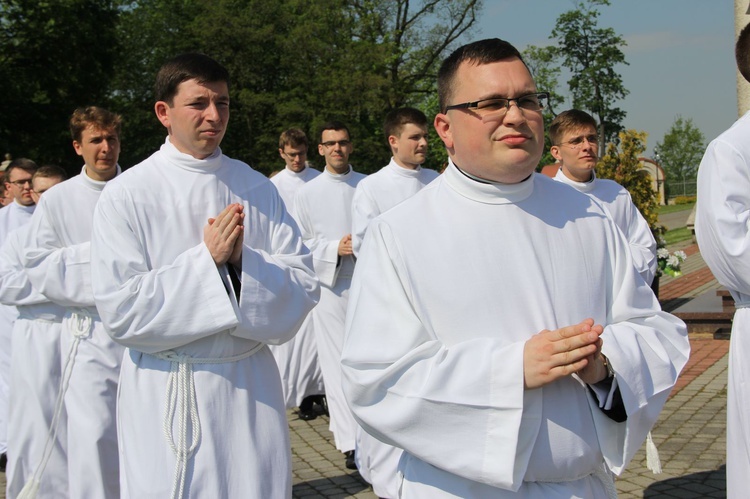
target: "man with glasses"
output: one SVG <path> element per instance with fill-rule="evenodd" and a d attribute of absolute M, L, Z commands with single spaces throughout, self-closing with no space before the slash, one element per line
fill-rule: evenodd
<path fill-rule="evenodd" d="M 444 61 L 438 73 L 440 110 L 433 123 L 451 158 L 444 174 L 415 195 L 371 222 L 352 286 L 342 364 L 344 393 L 360 425 L 376 438 L 405 450 L 399 465 L 402 497 L 529 498 L 617 496 L 611 474 L 620 473 L 642 444 L 687 359 L 689 348 L 685 326 L 680 320 L 661 311 L 652 292 L 635 271 L 625 239 L 600 203 L 534 171 L 544 148 L 542 109 L 547 95 L 539 92 L 517 49 L 505 41 L 488 38 L 459 48 Z"/>
<path fill-rule="evenodd" d="M 36 207 L 32 195 L 32 177 L 37 168 L 36 163 L 26 158 L 19 158 L 10 162 L 5 171 L 5 187 L 13 201 L 0 211 L 0 246 L 2 246 L 9 234 L 29 222 Z M 18 314 L 14 306 L 0 305 L 0 470 L 4 471 L 7 460 L 7 437 L 10 366 L 11 354 L 11 336 L 13 325 Z"/>
<path fill-rule="evenodd" d="M 600 201 L 609 211 L 616 224 L 624 234 L 629 244 L 636 269 L 647 284 L 652 285 L 657 265 L 656 242 L 648 224 L 634 204 L 628 190 L 612 180 L 596 178 L 595 167 L 598 160 L 598 143 L 596 123 L 593 117 L 584 111 L 574 109 L 560 113 L 550 125 L 549 134 L 552 144 L 550 151 L 560 166 L 554 179 L 572 187 Z"/>
<path fill-rule="evenodd" d="M 346 403 L 341 390 L 340 358 L 344 337 L 344 322 L 355 261 L 352 248 L 351 228 L 352 224 L 351 205 L 357 184 L 366 176 L 354 171 L 348 160 L 353 148 L 348 128 L 342 122 L 332 121 L 322 126 L 318 148 L 319 154 L 325 158 L 325 168 L 322 174 L 302 187 L 297 194 L 295 202 L 295 215 L 300 227 L 303 239 L 312 252 L 314 269 L 321 283 L 321 296 L 319 304 L 312 311 L 320 363 L 325 383 L 330 419 L 330 426 L 337 449 L 345 454 L 345 462 L 348 469 L 356 469 L 354 450 L 357 425 Z"/>
<path fill-rule="evenodd" d="M 66 432 L 63 426 L 52 441 L 50 428 L 54 419 L 66 417 L 66 412 L 56 402 L 61 379 L 61 357 L 60 353 L 61 323 L 66 309 L 52 302 L 33 288 L 24 269 L 24 242 L 31 225 L 27 224 L 10 234 L 0 248 L 0 302 L 17 307 L 19 316 L 13 327 L 12 354 L 10 382 L 9 445 L 10 450 L 6 475 L 8 497 L 18 497 L 23 487 L 31 481 L 38 489 L 38 497 L 68 497 L 66 451 Z M 65 171 L 56 166 L 41 166 L 33 175 L 32 197 L 37 204 L 42 194 L 66 178 Z M 48 456 L 43 456 L 48 449 Z"/>
<path fill-rule="evenodd" d="M 298 406 L 298 417 L 303 420 L 314 420 L 317 416 L 315 404 L 322 413 L 325 409 L 323 377 L 319 362 L 315 337 L 313 332 L 312 315 L 308 314 L 307 318 L 294 338 L 281 345 L 270 347 L 279 368 L 287 410 Z M 290 128 L 281 134 L 279 140 L 279 154 L 285 162 L 285 168 L 271 178 L 271 182 L 275 185 L 289 213 L 294 217 L 294 201 L 297 191 L 308 182 L 321 173 L 307 165 L 308 140 L 304 132 L 298 128 Z"/>

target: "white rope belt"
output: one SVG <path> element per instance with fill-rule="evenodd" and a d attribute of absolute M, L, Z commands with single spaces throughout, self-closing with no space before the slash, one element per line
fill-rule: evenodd
<path fill-rule="evenodd" d="M 73 312 L 69 323 L 73 336 L 73 340 L 68 353 L 62 373 L 60 386 L 56 398 L 53 416 L 41 460 L 30 479 L 24 486 L 16 499 L 32 499 L 36 497 L 45 470 L 53 451 L 56 439 L 61 415 L 64 405 L 64 396 L 67 391 L 74 366 L 78 348 L 81 340 L 90 334 L 92 323 L 92 319 L 88 314 Z"/>
<path fill-rule="evenodd" d="M 251 356 L 263 347 L 264 343 L 259 343 L 249 351 L 231 357 L 217 358 L 197 358 L 171 351 L 167 351 L 151 354 L 157 358 L 172 363 L 165 394 L 166 402 L 163 430 L 166 439 L 176 457 L 176 461 L 171 498 L 178 499 L 183 497 L 188 463 L 199 443 L 201 435 L 201 428 L 196 401 L 193 368 L 193 364 L 216 364 L 236 362 Z M 177 422 L 177 438 L 176 440 L 173 429 L 175 418 Z M 188 428 L 192 429 L 190 443 L 188 444 Z"/>

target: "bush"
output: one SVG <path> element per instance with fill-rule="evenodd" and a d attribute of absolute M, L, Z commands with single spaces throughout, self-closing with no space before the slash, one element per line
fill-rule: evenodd
<path fill-rule="evenodd" d="M 694 196 L 678 196 L 673 199 L 673 204 L 678 205 L 682 205 L 695 203 L 697 198 L 693 195 Z"/>

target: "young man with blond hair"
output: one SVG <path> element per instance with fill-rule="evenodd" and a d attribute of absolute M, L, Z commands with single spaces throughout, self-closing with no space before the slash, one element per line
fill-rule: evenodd
<path fill-rule="evenodd" d="M 552 144 L 550 151 L 560 166 L 555 179 L 599 201 L 608 209 L 616 224 L 623 232 L 629 244 L 636 269 L 647 284 L 652 285 L 657 265 L 656 242 L 648 224 L 632 201 L 630 194 L 623 186 L 609 179 L 600 179 L 596 177 L 595 169 L 599 156 L 599 149 L 596 122 L 593 117 L 584 111 L 573 109 L 560 113 L 552 122 L 548 131 Z"/>
<path fill-rule="evenodd" d="M 91 258 L 92 225 L 94 209 L 105 186 L 121 172 L 119 164 L 121 119 L 119 115 L 96 105 L 75 109 L 69 121 L 73 147 L 84 163 L 79 174 L 57 185 L 43 196 L 33 217 L 25 241 L 24 266 L 32 287 L 54 303 L 67 308 L 62 323 L 61 348 L 64 366 L 70 369 L 69 383 L 64 398 L 67 415 L 67 431 L 70 442 L 75 442 L 68 449 L 68 481 L 70 497 L 119 497 L 117 430 L 115 408 L 120 365 L 124 349 L 109 338 L 97 310 L 92 289 Z"/>

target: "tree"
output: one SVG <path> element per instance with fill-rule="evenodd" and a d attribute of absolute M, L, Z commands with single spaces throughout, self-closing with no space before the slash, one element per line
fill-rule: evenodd
<path fill-rule="evenodd" d="M 646 146 L 647 132 L 631 130 L 625 130 L 619 133 L 619 143 L 609 143 L 606 153 L 595 169 L 597 177 L 613 180 L 621 185 L 629 192 L 634 203 L 645 219 L 657 239 L 664 231 L 664 227 L 658 224 L 657 203 L 656 194 L 652 187 L 651 180 L 646 171 L 641 169 L 641 164 L 639 159 L 645 150 Z"/>
<path fill-rule="evenodd" d="M 88 105 L 107 105 L 107 92 L 118 45 L 115 29 L 119 15 L 118 2 L 114 0 L 60 0 L 53 2 L 40 2 L 33 0 L 0 0 L 0 86 L 0 93 L 3 97 L 3 111 L 0 126 L 0 151 L 12 153 L 14 157 L 26 156 L 40 163 L 57 163 L 68 168 L 72 174 L 81 164 L 73 152 L 68 127 L 69 117 L 76 107 Z"/>
<path fill-rule="evenodd" d="M 668 178 L 674 180 L 678 179 L 684 181 L 695 178 L 697 170 L 705 150 L 705 139 L 702 133 L 693 123 L 692 118 L 684 119 L 678 115 L 670 129 L 665 135 L 662 142 L 656 144 L 655 151 L 657 151 Z"/>
<path fill-rule="evenodd" d="M 623 129 L 622 122 L 627 114 L 613 104 L 628 95 L 620 75 L 614 70 L 617 64 L 628 64 L 621 49 L 627 43 L 610 28 L 599 28 L 597 24 L 599 13 L 595 7 L 609 4 L 609 0 L 583 0 L 576 4 L 576 9 L 564 13 L 559 16 L 550 37 L 558 40 L 557 55 L 562 61 L 562 65 L 571 71 L 572 75 L 568 82 L 573 99 L 573 108 L 588 110 L 597 118 L 600 124 L 599 138 L 601 144 L 616 141 L 619 132 Z"/>
<path fill-rule="evenodd" d="M 543 114 L 545 129 L 548 130 L 550 124 L 556 115 L 554 111 L 563 105 L 565 99 L 558 92 L 558 78 L 562 69 L 556 63 L 557 48 L 551 46 L 541 47 L 531 45 L 522 51 L 522 56 L 534 79 L 538 90 L 548 92 L 550 96 L 547 108 L 543 110 Z M 556 162 L 550 152 L 551 143 L 548 134 L 545 134 L 545 148 L 537 169 Z"/>

